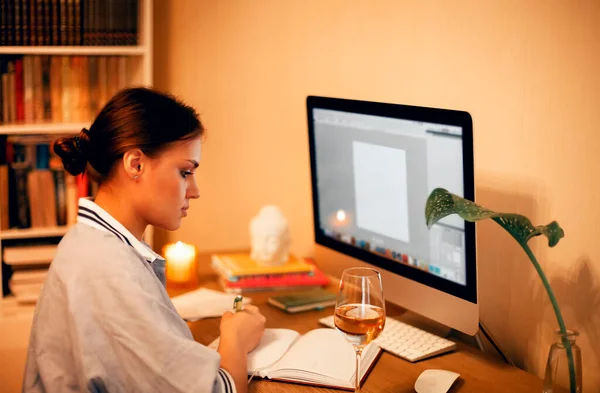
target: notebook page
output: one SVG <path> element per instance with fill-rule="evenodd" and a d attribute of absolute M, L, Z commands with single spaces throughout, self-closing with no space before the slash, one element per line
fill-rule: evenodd
<path fill-rule="evenodd" d="M 265 329 L 265 332 L 258 347 L 248 354 L 248 375 L 258 370 L 263 370 L 274 364 L 283 357 L 290 347 L 300 335 L 298 332 L 288 329 Z"/>
<path fill-rule="evenodd" d="M 250 375 L 257 371 L 259 376 L 264 376 L 264 372 L 270 366 L 277 362 L 286 352 L 289 348 L 300 335 L 296 331 L 288 329 L 265 329 L 265 332 L 257 348 L 250 352 L 247 359 L 248 375 Z M 216 338 L 208 347 L 215 350 L 218 348 L 219 338 Z"/>
<path fill-rule="evenodd" d="M 270 368 L 268 372 L 268 378 L 278 378 L 295 377 L 299 374 L 293 371 L 299 370 L 313 375 L 318 374 L 340 381 L 340 384 L 346 384 L 351 380 L 355 370 L 355 360 L 356 356 L 352 345 L 345 339 L 341 333 L 333 329 L 324 328 L 311 330 L 299 338 L 295 342 L 282 359 Z"/>

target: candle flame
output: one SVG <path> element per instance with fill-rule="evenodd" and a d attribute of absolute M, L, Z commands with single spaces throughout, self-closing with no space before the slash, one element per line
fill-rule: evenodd
<path fill-rule="evenodd" d="M 195 256 L 196 251 L 194 245 L 184 243 L 178 240 L 175 244 L 170 244 L 166 246 L 165 251 L 165 256 L 167 259 L 175 257 L 176 258 L 187 258 Z"/>

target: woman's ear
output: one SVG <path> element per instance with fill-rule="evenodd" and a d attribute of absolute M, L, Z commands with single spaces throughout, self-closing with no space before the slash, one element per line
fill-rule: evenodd
<path fill-rule="evenodd" d="M 140 149 L 133 149 L 126 152 L 123 157 L 123 163 L 125 171 L 130 178 L 134 180 L 138 180 L 142 175 L 144 171 L 144 161 L 145 156 Z"/>

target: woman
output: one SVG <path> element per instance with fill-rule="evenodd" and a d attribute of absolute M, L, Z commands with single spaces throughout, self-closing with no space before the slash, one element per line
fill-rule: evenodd
<path fill-rule="evenodd" d="M 254 306 L 247 306 L 243 312 L 223 314 L 220 325 L 221 337 L 218 353 L 195 342 L 186 324 L 177 314 L 165 290 L 164 260 L 141 241 L 145 228 L 150 225 L 169 230 L 176 230 L 187 213 L 190 201 L 200 195 L 193 175 L 200 161 L 203 127 L 195 111 L 172 97 L 146 88 L 134 88 L 121 91 L 106 104 L 89 129 L 72 138 L 61 138 L 55 142 L 54 150 L 62 159 L 65 169 L 74 176 L 86 171 L 100 184 L 94 201 L 85 198 L 79 201 L 78 221 L 61 240 L 36 308 L 30 341 L 23 388 L 24 392 L 104 391 L 113 392 L 247 392 L 247 353 L 257 346 L 264 332 L 265 319 Z"/>

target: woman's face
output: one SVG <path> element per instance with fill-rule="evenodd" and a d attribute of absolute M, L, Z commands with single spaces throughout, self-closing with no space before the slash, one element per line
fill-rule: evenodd
<path fill-rule="evenodd" d="M 147 161 L 147 165 L 140 178 L 143 183 L 142 192 L 147 195 L 142 195 L 141 213 L 149 224 L 167 230 L 177 230 L 181 224 L 181 219 L 187 215 L 190 199 L 198 199 L 199 191 L 195 178 L 195 172 L 200 160 L 201 150 L 201 139 L 199 137 L 188 141 L 174 142 L 157 156 Z"/>

